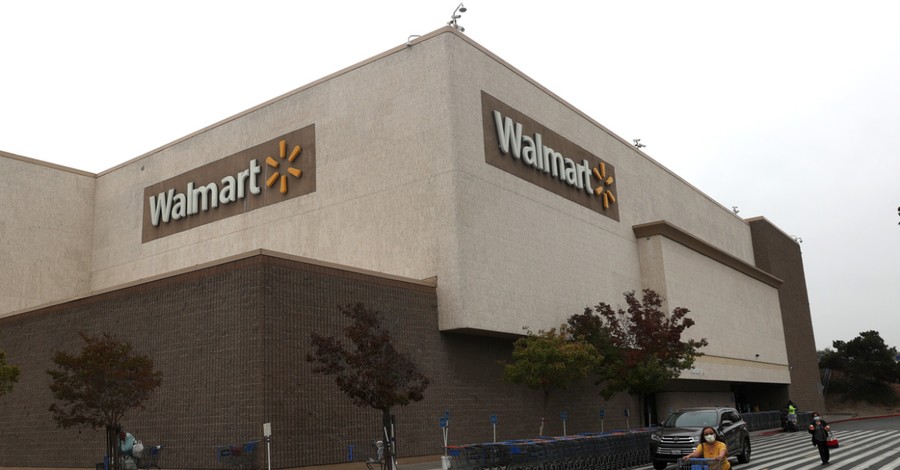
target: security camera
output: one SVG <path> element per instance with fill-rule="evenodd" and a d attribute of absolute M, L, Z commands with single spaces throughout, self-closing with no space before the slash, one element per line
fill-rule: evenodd
<path fill-rule="evenodd" d="M 460 32 L 465 32 L 465 28 L 464 27 L 460 27 L 458 28 Z"/>
<path fill-rule="evenodd" d="M 458 25 L 457 20 L 461 18 L 461 14 L 467 11 L 466 7 L 461 2 L 453 12 L 451 16 L 451 20 L 447 24 L 461 32 L 466 30 Z"/>

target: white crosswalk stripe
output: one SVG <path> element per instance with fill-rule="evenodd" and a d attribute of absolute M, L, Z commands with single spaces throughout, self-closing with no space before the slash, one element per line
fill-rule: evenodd
<path fill-rule="evenodd" d="M 868 451 L 851 453 L 840 460 L 842 468 L 859 461 L 863 460 L 862 468 L 868 468 L 870 464 L 869 460 L 865 458 L 871 456 L 874 454 L 882 454 L 887 450 L 894 445 L 893 440 L 889 436 L 878 441 L 873 440 L 871 444 L 882 444 L 880 447 L 872 448 Z M 813 468 L 822 466 L 820 462 L 814 462 L 813 464 L 802 467 L 801 468 L 805 470 L 809 470 Z M 887 439 L 887 443 L 883 442 Z"/>
<path fill-rule="evenodd" d="M 893 448 L 893 450 L 888 451 L 881 455 L 881 457 L 894 461 L 892 465 L 886 465 L 881 467 L 882 469 L 887 468 L 895 468 L 900 465 L 900 447 L 897 447 L 895 443 L 892 443 L 888 448 Z M 871 468 L 868 463 L 864 463 L 853 467 L 849 470 L 863 470 Z"/>
<path fill-rule="evenodd" d="M 882 467 L 881 466 L 881 470 L 893 470 L 896 468 L 900 467 L 900 456 L 896 456 L 893 463 L 890 463 Z"/>
<path fill-rule="evenodd" d="M 822 465 L 817 448 L 812 445 L 810 435 L 804 432 L 788 433 L 781 433 L 770 436 L 759 436 L 751 438 L 751 462 L 744 464 L 737 463 L 735 459 L 731 458 L 732 470 L 806 470 L 823 468 L 829 470 L 867 470 L 871 469 L 892 470 L 900 468 L 900 431 L 838 431 L 834 433 L 840 443 L 840 447 L 832 450 L 828 466 Z M 652 469 L 652 466 L 642 466 L 632 470 Z"/>

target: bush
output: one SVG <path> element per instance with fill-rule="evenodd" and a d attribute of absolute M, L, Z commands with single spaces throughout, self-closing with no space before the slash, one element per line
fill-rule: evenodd
<path fill-rule="evenodd" d="M 864 401 L 872 404 L 892 406 L 900 404 L 900 399 L 894 389 L 890 384 L 869 378 L 853 378 L 842 377 L 833 379 L 829 385 L 829 393 L 841 395 L 851 401 Z"/>

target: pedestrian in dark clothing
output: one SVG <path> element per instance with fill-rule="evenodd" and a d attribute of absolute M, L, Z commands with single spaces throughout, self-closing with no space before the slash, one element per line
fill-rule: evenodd
<path fill-rule="evenodd" d="M 829 463 L 830 455 L 830 450 L 827 445 L 828 434 L 830 430 L 830 427 L 824 419 L 816 412 L 812 413 L 813 423 L 809 425 L 808 431 L 812 436 L 812 442 L 818 449 L 823 465 Z"/>

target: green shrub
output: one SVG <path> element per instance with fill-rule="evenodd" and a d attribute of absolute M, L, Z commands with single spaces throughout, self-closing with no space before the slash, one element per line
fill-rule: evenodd
<path fill-rule="evenodd" d="M 869 378 L 863 378 L 859 377 L 851 378 L 841 377 L 843 378 L 835 378 L 829 385 L 829 394 L 838 394 L 848 401 L 854 401 L 859 402 L 864 401 L 871 404 L 892 406 L 900 404 L 900 398 L 889 384 Z"/>

